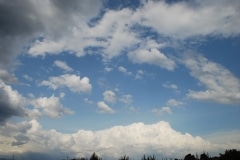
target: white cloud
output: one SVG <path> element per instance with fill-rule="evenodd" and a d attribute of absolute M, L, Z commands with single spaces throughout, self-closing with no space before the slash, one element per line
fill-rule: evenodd
<path fill-rule="evenodd" d="M 128 104 L 128 105 L 132 103 L 132 95 L 128 94 L 126 95 L 122 95 L 119 99 L 119 101 L 123 103 Z"/>
<path fill-rule="evenodd" d="M 108 90 L 103 93 L 104 101 L 111 103 L 115 103 L 116 101 L 116 95 L 113 91 L 109 90 Z"/>
<path fill-rule="evenodd" d="M 134 52 L 129 52 L 128 55 L 129 59 L 134 63 L 140 63 L 138 64 L 146 63 L 156 65 L 162 68 L 164 68 L 171 71 L 174 70 L 175 66 L 176 65 L 174 61 L 166 56 L 157 49 L 144 50 L 140 49 L 141 50 L 132 51 Z"/>
<path fill-rule="evenodd" d="M 54 60 L 54 65 L 62 69 L 67 72 L 73 71 L 73 69 L 67 65 L 67 63 L 63 61 L 57 60 L 55 62 Z"/>
<path fill-rule="evenodd" d="M 102 46 L 103 50 L 102 54 L 105 60 L 109 60 L 115 57 L 120 55 L 123 50 L 130 48 L 140 41 L 139 40 L 138 38 L 137 38 L 135 33 L 130 30 L 130 28 L 132 25 L 132 10 L 126 8 L 121 10 L 115 11 L 111 10 L 105 13 L 105 14 L 101 20 L 93 27 L 88 29 L 88 34 L 92 37 L 99 37 L 105 40 L 107 42 Z"/>
<path fill-rule="evenodd" d="M 100 156 L 104 158 L 118 158 L 123 155 L 140 158 L 144 154 L 155 154 L 170 157 L 182 157 L 189 153 L 202 152 L 203 148 L 207 149 L 217 147 L 202 138 L 197 136 L 193 136 L 188 133 L 183 134 L 173 129 L 170 124 L 164 121 L 161 121 L 157 123 L 148 125 L 141 123 L 136 123 L 126 126 L 115 126 L 111 128 L 94 132 L 92 131 L 80 130 L 75 133 L 69 134 L 58 132 L 55 130 L 44 130 L 36 120 L 33 120 L 28 123 L 24 123 L 25 129 L 20 133 L 25 133 L 25 136 L 28 137 L 28 141 L 21 147 L 24 147 L 30 143 L 34 142 L 36 145 L 27 149 L 30 150 L 39 146 L 39 145 L 48 149 L 66 153 L 72 153 L 72 156 L 88 156 L 95 152 Z M 13 134 L 11 135 L 6 135 L 6 137 L 11 136 L 16 137 L 18 130 L 14 132 L 8 132 Z M 6 148 L 7 144 L 0 144 Z M 20 123 L 15 128 L 20 127 Z M 8 130 L 12 130 L 8 125 Z M 15 142 L 15 139 L 11 140 Z M 26 152 L 27 148 L 25 148 Z"/>
<path fill-rule="evenodd" d="M 66 35 L 56 39 L 55 37 L 47 36 L 42 40 L 38 40 L 29 48 L 29 54 L 35 56 L 49 54 L 58 54 L 63 51 L 68 51 L 79 57 L 93 52 L 89 50 L 87 53 L 84 49 L 91 47 L 97 47 L 105 62 L 122 54 L 124 50 L 132 50 L 127 56 L 135 63 L 145 63 L 154 64 L 169 70 L 173 70 L 176 66 L 175 62 L 164 54 L 160 52 L 160 49 L 169 45 L 170 44 L 155 41 L 148 37 L 145 40 L 141 38 L 141 34 L 145 32 L 141 27 L 142 26 L 146 26 L 157 31 L 160 35 L 164 35 L 170 38 L 171 42 L 174 38 L 183 39 L 200 35 L 222 35 L 228 37 L 238 35 L 240 33 L 238 29 L 239 23 L 238 18 L 240 14 L 239 9 L 239 3 L 235 2 L 227 3 L 227 1 L 213 1 L 209 2 L 205 0 L 191 3 L 185 2 L 181 3 L 177 2 L 169 4 L 163 1 L 150 1 L 143 3 L 143 6 L 134 11 L 130 9 L 126 8 L 116 11 L 108 10 L 99 21 L 95 22 L 90 26 L 84 21 L 74 21 L 73 27 L 69 28 Z M 137 29 L 133 29 L 136 24 L 141 26 Z M 76 16 L 72 15 L 75 19 L 73 20 L 79 20 Z M 136 46 L 140 46 L 141 47 L 136 50 Z M 49 11 L 51 16 L 54 14 Z M 222 8 L 225 8 L 223 12 Z"/>
<path fill-rule="evenodd" d="M 125 67 L 121 66 L 119 66 L 118 69 L 119 71 L 127 75 L 132 75 L 132 72 L 128 71 Z"/>
<path fill-rule="evenodd" d="M 159 33 L 167 36 L 174 37 L 182 39 L 187 38 L 192 36 L 218 34 L 222 35 L 226 37 L 234 35 L 239 35 L 240 31 L 236 27 L 240 25 L 239 18 L 240 13 L 239 10 L 240 5 L 238 1 L 233 1 L 221 0 L 222 1 L 215 0 L 211 1 L 203 0 L 191 3 L 185 2 L 179 2 L 169 4 L 164 1 L 148 1 L 144 3 L 143 7 L 139 9 L 137 13 L 135 13 L 137 17 L 142 19 L 141 24 L 147 26 L 151 27 L 158 31 Z"/>
<path fill-rule="evenodd" d="M 20 22 L 14 22 L 15 26 L 19 26 L 20 23 L 24 26 L 28 26 L 31 30 L 22 32 L 21 27 L 12 27 L 13 32 L 9 26 L 11 32 L 5 34 L 11 38 L 2 37 L 1 41 L 5 44 L 9 43 L 14 47 L 7 47 L 12 49 L 7 49 L 3 47 L 2 52 L 20 53 L 19 49 L 33 36 L 37 37 L 41 37 L 29 46 L 28 53 L 33 56 L 52 54 L 58 54 L 64 51 L 68 51 L 80 57 L 85 55 L 84 49 L 88 47 L 99 47 L 102 55 L 105 60 L 109 60 L 122 54 L 122 51 L 133 48 L 142 43 L 141 34 L 145 32 L 141 27 L 148 27 L 156 31 L 161 35 L 165 35 L 171 39 L 174 37 L 183 39 L 200 35 L 202 36 L 209 35 L 222 35 L 226 37 L 239 35 L 239 9 L 240 3 L 236 0 L 230 2 L 226 0 L 215 0 L 211 1 L 204 0 L 192 2 L 180 2 L 168 3 L 164 1 L 146 1 L 140 7 L 135 10 L 125 8 L 116 11 L 110 10 L 106 11 L 100 20 L 91 24 L 91 26 L 88 25 L 90 19 L 97 16 L 101 8 L 101 1 L 90 1 L 76 2 L 72 5 L 62 2 L 50 2 L 26 1 L 22 8 L 19 2 L 13 7 L 8 8 L 12 14 L 4 14 L 9 16 L 8 20 L 13 18 L 10 16 L 18 17 Z M 154 42 L 149 42 L 150 49 L 160 49 L 159 44 Z M 10 58 L 12 54 L 7 54 L 1 57 L 3 61 Z M 39 7 L 44 8 L 44 11 L 38 10 Z M 24 16 L 30 13 L 30 17 Z M 171 67 L 166 69 L 173 69 L 172 63 Z M 41 18 L 41 22 L 36 20 Z M 7 26 L 11 24 L 11 23 L 5 25 Z M 23 39 L 22 43 L 19 42 Z M 16 12 L 11 11 L 16 10 Z"/>
<path fill-rule="evenodd" d="M 153 108 L 151 111 L 154 113 L 158 113 L 156 114 L 162 115 L 166 113 L 168 114 L 172 114 L 172 109 L 170 108 L 179 106 L 184 105 L 184 103 L 180 101 L 178 101 L 174 99 L 170 99 L 164 104 L 166 105 L 160 108 Z"/>
<path fill-rule="evenodd" d="M 179 106 L 185 104 L 183 102 L 175 100 L 176 99 L 169 99 L 166 103 L 167 106 Z"/>
<path fill-rule="evenodd" d="M 153 108 L 152 111 L 153 113 L 157 113 L 157 114 L 161 115 L 165 113 L 170 114 L 172 114 L 172 111 L 170 107 L 163 107 L 159 109 L 155 108 Z"/>
<path fill-rule="evenodd" d="M 83 39 L 81 39 L 75 36 L 75 27 L 80 26 L 79 22 L 85 23 L 89 22 L 89 20 L 97 15 L 101 8 L 102 3 L 94 0 L 87 1 L 85 0 L 81 2 L 64 3 L 66 2 L 46 2 L 48 3 L 31 2 L 34 8 L 45 8 L 43 12 L 39 10 L 36 10 L 38 14 L 38 19 L 41 19 L 43 24 L 40 24 L 44 26 L 43 35 L 43 40 L 36 40 L 30 47 L 27 53 L 34 57 L 39 56 L 44 56 L 47 54 L 58 54 L 64 51 L 72 51 L 78 56 L 86 55 L 82 53 L 84 44 L 80 43 L 84 41 L 84 37 L 81 36 Z M 78 40 L 78 45 L 77 43 Z"/>
<path fill-rule="evenodd" d="M 189 54 L 185 54 L 183 61 L 185 65 L 190 71 L 191 76 L 195 77 L 206 89 L 202 91 L 192 91 L 191 89 L 187 95 L 188 97 L 200 100 L 209 101 L 213 101 L 218 103 L 227 104 L 240 104 L 240 80 L 234 76 L 231 72 L 221 65 L 211 61 L 199 54 L 195 54 L 187 53 Z"/>
<path fill-rule="evenodd" d="M 98 107 L 99 108 L 101 113 L 115 113 L 115 110 L 114 110 L 108 106 L 105 102 L 101 101 L 97 103 Z"/>
<path fill-rule="evenodd" d="M 53 89 L 62 88 L 66 87 L 70 89 L 72 92 L 83 93 L 87 93 L 91 92 L 92 86 L 89 82 L 89 79 L 87 77 L 83 77 L 82 79 L 79 78 L 81 77 L 73 74 L 72 75 L 68 74 L 64 74 L 57 77 L 50 77 L 49 80 L 45 80 L 40 83 L 40 85 L 44 86 L 48 86 Z"/>
<path fill-rule="evenodd" d="M 69 109 L 64 107 L 61 103 L 59 98 L 53 95 L 50 97 L 40 97 L 32 101 L 33 106 L 37 108 L 42 110 L 44 114 L 52 118 L 58 118 L 62 116 L 62 115 L 69 114 L 73 114 L 73 111 L 69 110 Z"/>
<path fill-rule="evenodd" d="M 1 153 L 12 151 L 11 145 L 14 141 L 17 144 L 22 144 L 20 148 L 15 148 L 15 151 L 19 151 L 24 150 L 25 152 L 32 151 L 39 151 L 49 153 L 53 151 L 58 151 L 58 153 L 64 152 L 66 154 L 70 154 L 77 157 L 87 156 L 88 158 L 94 151 L 103 158 L 118 158 L 125 154 L 133 158 L 139 159 L 145 154 L 149 154 L 160 155 L 164 157 L 171 157 L 182 158 L 189 153 L 201 153 L 203 149 L 209 152 L 210 156 L 213 153 L 219 154 L 219 151 L 224 152 L 226 148 L 231 148 L 240 149 L 239 141 L 236 141 L 236 138 L 239 139 L 239 131 L 235 131 L 220 133 L 214 133 L 206 137 L 206 139 L 198 136 L 193 136 L 188 133 L 182 133 L 175 130 L 171 127 L 169 123 L 165 121 L 161 121 L 153 124 L 135 123 L 125 126 L 116 126 L 106 129 L 97 131 L 85 130 L 79 130 L 74 133 L 62 133 L 55 130 L 54 129 L 46 130 L 35 120 L 31 120 L 30 122 L 12 123 L 8 123 L 4 126 L 0 126 L 0 147 L 2 148 Z M 24 141 L 18 139 L 24 135 Z M 227 139 L 229 141 L 223 141 L 223 139 Z"/>
<path fill-rule="evenodd" d="M 45 56 L 47 54 L 58 54 L 63 51 L 65 46 L 65 42 L 61 40 L 62 41 L 57 42 L 44 39 L 46 40 L 42 41 L 38 41 L 40 40 L 35 41 L 35 42 L 31 47 L 28 52 L 28 54 L 29 54 L 34 57 L 41 56 Z"/>
<path fill-rule="evenodd" d="M 42 41 L 37 41 L 31 46 L 28 53 L 34 56 L 49 54 L 58 54 L 63 51 L 69 51 L 79 57 L 84 55 L 87 53 L 83 50 L 89 46 L 101 48 L 101 52 L 100 52 L 103 57 L 104 61 L 108 61 L 115 57 L 120 55 L 122 51 L 133 46 L 139 41 L 136 37 L 135 33 L 130 31 L 130 26 L 128 26 L 131 22 L 130 18 L 132 14 L 132 11 L 128 9 L 123 9 L 116 11 L 110 10 L 103 15 L 102 19 L 94 24 L 90 27 L 87 23 L 79 21 L 77 25 L 74 26 L 69 30 L 67 35 L 58 40 L 56 40 L 51 37 L 47 37 Z"/>

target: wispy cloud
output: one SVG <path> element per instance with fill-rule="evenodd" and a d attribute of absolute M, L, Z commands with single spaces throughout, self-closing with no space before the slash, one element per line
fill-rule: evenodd
<path fill-rule="evenodd" d="M 191 98 L 200 100 L 209 101 L 213 101 L 218 103 L 227 104 L 240 104 L 240 80 L 234 76 L 231 72 L 221 65 L 216 63 L 209 60 L 205 57 L 199 54 L 194 53 L 186 53 L 183 59 L 183 62 L 185 65 L 190 71 L 191 76 L 192 76 L 198 80 L 205 89 L 205 90 L 200 91 L 196 91 L 190 90 L 187 96 Z"/>
<path fill-rule="evenodd" d="M 64 71 L 69 72 L 73 71 L 74 70 L 70 67 L 68 65 L 66 62 L 58 60 L 56 60 L 55 62 L 54 60 L 54 65 L 64 70 Z"/>
<path fill-rule="evenodd" d="M 133 101 L 132 99 L 132 95 L 128 94 L 124 95 L 122 95 L 119 99 L 120 102 L 130 105 Z"/>
<path fill-rule="evenodd" d="M 101 101 L 100 101 L 97 103 L 98 107 L 99 108 L 101 113 L 115 113 L 115 110 L 114 110 L 108 106 L 105 102 Z"/>
<path fill-rule="evenodd" d="M 21 76 L 24 78 L 29 81 L 32 81 L 34 79 L 28 75 L 24 74 L 26 75 Z"/>
<path fill-rule="evenodd" d="M 167 106 L 172 106 L 170 107 L 174 106 L 172 107 L 184 105 L 184 102 L 173 99 L 169 99 L 166 103 Z"/>
<path fill-rule="evenodd" d="M 157 49 L 154 48 L 150 50 L 137 50 L 128 54 L 129 59 L 134 63 L 140 63 L 138 64 L 145 63 L 156 65 L 169 70 L 174 70 L 176 64 L 175 63 L 175 62 L 162 53 Z"/>
<path fill-rule="evenodd" d="M 153 108 L 151 111 L 151 112 L 156 113 L 160 115 L 165 114 L 163 113 L 172 114 L 172 111 L 170 107 L 165 106 L 158 109 L 159 108 Z"/>
<path fill-rule="evenodd" d="M 125 67 L 121 66 L 119 66 L 118 69 L 119 71 L 127 75 L 132 75 L 132 72 L 128 71 Z"/>
<path fill-rule="evenodd" d="M 178 86 L 176 84 L 172 84 L 168 82 L 166 82 L 162 84 L 163 87 L 173 89 L 178 89 Z"/>

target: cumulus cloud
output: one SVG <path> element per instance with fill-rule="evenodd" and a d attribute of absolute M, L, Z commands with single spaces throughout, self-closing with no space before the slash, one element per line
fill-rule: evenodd
<path fill-rule="evenodd" d="M 115 103 L 116 101 L 116 95 L 113 91 L 109 90 L 106 90 L 103 94 L 104 101 L 111 103 Z"/>
<path fill-rule="evenodd" d="M 74 133 L 62 133 L 53 129 L 47 130 L 42 127 L 39 122 L 35 120 L 31 120 L 30 122 L 12 123 L 8 123 L 4 126 L 0 126 L 0 142 L 5 142 L 0 144 L 2 151 L 9 151 L 4 149 L 11 145 L 19 145 L 27 152 L 35 149 L 38 150 L 44 148 L 48 148 L 44 152 L 49 153 L 49 151 L 55 151 L 67 153 L 71 153 L 72 156 L 90 156 L 94 151 L 100 156 L 104 158 L 118 158 L 123 155 L 140 158 L 144 154 L 152 154 L 159 155 L 163 157 L 183 157 L 187 154 L 196 152 L 201 153 L 203 148 L 212 153 L 218 154 L 220 150 L 222 153 L 226 148 L 226 146 L 238 149 L 240 148 L 239 143 L 235 141 L 238 136 L 239 138 L 239 131 L 232 131 L 229 138 L 226 133 L 218 133 L 207 136 L 206 139 L 198 136 L 193 136 L 188 133 L 182 133 L 173 129 L 169 123 L 165 121 L 161 121 L 153 124 L 135 123 L 125 126 L 116 126 L 106 129 L 97 131 L 85 130 L 79 130 Z M 215 143 L 220 141 L 214 141 L 222 137 L 227 138 L 229 142 Z"/>
<path fill-rule="evenodd" d="M 65 107 L 60 103 L 60 99 L 58 98 L 53 95 L 50 97 L 40 97 L 36 99 L 33 100 L 32 103 L 35 108 L 42 110 L 44 114 L 52 118 L 58 118 L 62 116 L 62 115 L 69 114 L 73 114 L 73 111 L 72 111 Z"/>
<path fill-rule="evenodd" d="M 157 49 L 151 49 L 149 50 L 137 50 L 128 54 L 129 59 L 134 63 L 140 63 L 138 64 L 146 63 L 156 65 L 162 68 L 164 68 L 171 71 L 172 70 L 174 70 L 175 66 L 176 65 L 174 61 L 169 58 L 164 54 L 162 53 Z"/>
<path fill-rule="evenodd" d="M 143 154 L 156 154 L 164 156 L 172 156 L 181 157 L 188 153 L 202 152 L 203 146 L 206 149 L 214 146 L 202 138 L 197 136 L 193 136 L 188 133 L 183 134 L 173 129 L 170 124 L 164 121 L 161 121 L 157 123 L 148 125 L 143 123 L 134 123 L 130 125 L 126 126 L 115 126 L 111 128 L 103 130 L 95 131 L 80 130 L 74 133 L 70 134 L 62 133 L 52 129 L 50 130 L 44 130 L 41 126 L 36 120 L 33 120 L 25 124 L 26 126 L 24 140 L 22 140 L 22 143 L 29 143 L 32 141 L 51 150 L 63 151 L 66 153 L 72 153 L 78 156 L 88 156 L 95 152 L 99 155 L 103 157 L 107 157 L 118 158 L 123 155 L 126 154 L 132 157 L 139 157 Z M 12 140 L 16 145 L 17 140 L 23 135 L 15 132 L 11 132 L 13 136 L 14 140 Z M 9 126 L 6 128 L 10 129 Z M 19 140 L 19 145 L 21 142 Z"/>
<path fill-rule="evenodd" d="M 97 103 L 98 108 L 99 108 L 101 113 L 115 113 L 115 110 L 114 110 L 108 106 L 105 102 L 101 101 Z"/>
<path fill-rule="evenodd" d="M 188 94 L 187 95 L 188 97 L 200 100 L 208 101 L 212 101 L 223 104 L 240 104 L 240 80 L 237 78 L 228 70 L 223 66 L 209 60 L 205 57 L 199 54 L 196 54 L 186 53 L 183 59 L 183 62 L 185 65 L 190 71 L 191 76 L 195 77 L 201 84 L 206 89 L 201 91 L 196 91 L 190 90 Z"/>
<path fill-rule="evenodd" d="M 66 62 L 58 60 L 56 60 L 55 62 L 54 60 L 54 65 L 62 69 L 67 72 L 73 71 L 74 70 L 70 67 L 68 65 Z"/>
<path fill-rule="evenodd" d="M 41 86 L 47 86 L 55 90 L 55 89 L 67 87 L 70 91 L 80 93 L 90 93 L 92 88 L 92 86 L 89 81 L 89 78 L 85 77 L 84 76 L 81 80 L 80 76 L 79 76 L 72 74 L 65 74 L 57 77 L 49 77 L 49 80 L 45 80 L 40 83 Z"/>

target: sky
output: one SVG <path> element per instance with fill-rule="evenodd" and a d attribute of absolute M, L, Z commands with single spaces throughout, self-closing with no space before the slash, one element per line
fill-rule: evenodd
<path fill-rule="evenodd" d="M 137 159 L 145 154 L 149 155 L 153 154 L 159 157 L 169 157 L 184 158 L 185 154 L 208 152 L 210 156 L 216 156 L 228 149 L 240 149 L 240 53 L 240 0 L 198 0 L 186 1 L 180 0 L 138 1 L 118 0 L 114 1 L 108 0 L 18 0 L 14 1 L 0 0 L 0 153 L 1 157 L 11 158 L 14 153 L 16 159 L 57 159 L 83 157 L 88 157 L 94 152 L 105 159 L 117 159 L 125 155 Z"/>

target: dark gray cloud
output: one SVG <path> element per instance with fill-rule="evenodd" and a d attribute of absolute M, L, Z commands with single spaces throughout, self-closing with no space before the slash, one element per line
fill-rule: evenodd
<path fill-rule="evenodd" d="M 13 116 L 18 116 L 23 117 L 24 115 L 24 110 L 23 110 L 20 108 L 14 108 L 10 106 L 9 105 L 8 103 L 3 101 L 1 96 L 3 95 L 0 95 L 0 125 L 1 125 L 5 124 L 6 120 Z"/>
<path fill-rule="evenodd" d="M 7 137 L 12 137 L 10 138 L 17 136 L 18 139 L 21 139 L 16 135 L 27 135 L 27 131 L 32 128 L 32 124 L 28 122 L 24 121 L 25 122 L 15 123 L 7 122 L 6 125 L 4 125 L 0 126 L 0 135 Z"/>
<path fill-rule="evenodd" d="M 43 26 L 39 21 L 39 16 L 34 9 L 35 9 L 32 5 L 28 0 L 18 0 L 14 1 L 2 0 L 0 2 L 0 45 L 1 43 L 0 50 L 0 64 L 3 64 L 0 67 L 4 66 L 10 62 L 13 57 L 13 55 L 20 51 L 21 47 L 26 41 L 29 36 L 43 28 Z"/>
<path fill-rule="evenodd" d="M 15 76 L 14 74 L 11 74 L 6 71 L 7 70 L 1 70 L 0 68 L 0 80 L 1 80 L 7 83 L 17 83 L 18 81 L 18 80 Z"/>
<path fill-rule="evenodd" d="M 84 16 L 89 19 L 97 14 L 98 14 L 99 10 L 101 6 L 101 1 L 99 0 L 80 0 L 82 1 L 71 0 L 65 1 L 67 0 L 52 0 L 53 5 L 57 7 L 55 8 L 58 8 L 60 12 L 65 14 L 67 15 L 71 14 L 75 14 L 80 13 L 79 16 Z"/>
<path fill-rule="evenodd" d="M 24 45 L 33 38 L 39 35 L 51 35 L 59 38 L 64 33 L 70 28 L 68 27 L 78 23 L 74 21 L 78 20 L 78 18 L 82 18 L 84 20 L 89 19 L 98 13 L 101 7 L 101 1 L 97 0 L 90 0 L 76 1 L 72 0 L 68 1 L 61 0 L 45 1 L 23 0 L 16 0 L 12 1 L 6 0 L 0 0 L 0 68 L 5 67 L 11 62 L 14 57 L 22 51 L 24 51 Z"/>
<path fill-rule="evenodd" d="M 13 146 L 21 146 L 25 144 L 30 140 L 29 137 L 23 134 L 19 134 L 15 136 L 14 137 L 14 141 L 10 144 Z"/>
<path fill-rule="evenodd" d="M 39 16 L 34 7 L 28 0 L 17 0 L 13 1 L 4 0 L 0 1 L 0 25 L 1 23 L 0 34 L 3 36 L 15 35 L 14 36 L 19 35 L 17 36 L 27 35 L 36 31 L 42 29 L 43 26 L 39 20 Z"/>
<path fill-rule="evenodd" d="M 22 104 L 23 102 L 23 98 L 17 92 L 12 90 L 10 86 L 5 85 L 4 83 L 0 81 L 0 125 L 4 125 L 7 120 L 8 119 L 13 116 L 17 116 L 22 117 L 27 116 L 26 110 L 23 106 Z"/>

